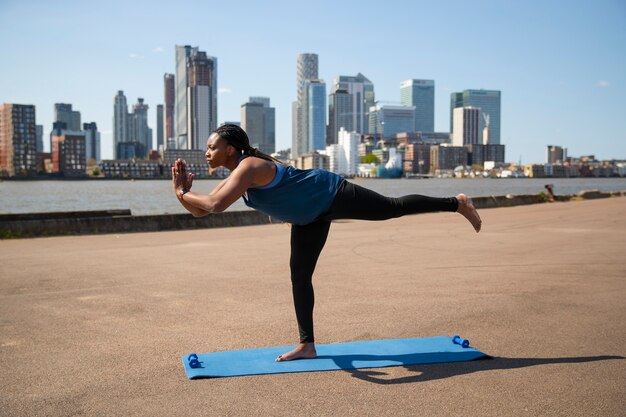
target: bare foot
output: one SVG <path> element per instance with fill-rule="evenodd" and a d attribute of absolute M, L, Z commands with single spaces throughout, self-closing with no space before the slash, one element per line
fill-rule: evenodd
<path fill-rule="evenodd" d="M 277 362 L 284 361 L 288 361 L 298 359 L 309 359 L 317 357 L 314 343 L 300 343 L 296 348 L 289 352 L 279 355 L 276 359 Z"/>
<path fill-rule="evenodd" d="M 472 225 L 477 233 L 481 230 L 482 221 L 470 198 L 464 194 L 460 194 L 456 196 L 458 203 L 458 207 L 457 212 L 464 216 Z"/>

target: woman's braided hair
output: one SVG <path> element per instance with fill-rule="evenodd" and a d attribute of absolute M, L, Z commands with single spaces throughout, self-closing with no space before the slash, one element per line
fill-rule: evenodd
<path fill-rule="evenodd" d="M 248 135 L 246 133 L 241 127 L 233 124 L 224 124 L 215 130 L 214 133 L 218 134 L 222 138 L 229 144 L 234 147 L 244 155 L 252 156 L 285 165 L 283 162 L 264 153 L 257 149 L 250 146 Z"/>

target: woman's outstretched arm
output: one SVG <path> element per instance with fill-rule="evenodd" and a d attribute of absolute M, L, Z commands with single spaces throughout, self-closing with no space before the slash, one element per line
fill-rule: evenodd
<path fill-rule="evenodd" d="M 184 163 L 178 164 L 178 160 L 176 166 L 178 169 L 175 173 L 173 170 L 173 179 L 177 196 L 181 202 L 193 215 L 198 217 L 217 212 L 222 212 L 240 198 L 247 189 L 253 184 L 255 173 L 254 164 L 249 163 L 244 160 L 236 170 L 232 171 L 229 177 L 218 185 L 214 191 L 207 195 L 197 193 L 186 190 L 184 186 L 186 182 L 183 178 L 188 177 L 184 171 Z"/>

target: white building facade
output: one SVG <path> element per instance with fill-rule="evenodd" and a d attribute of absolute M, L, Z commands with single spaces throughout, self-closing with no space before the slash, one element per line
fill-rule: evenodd
<path fill-rule="evenodd" d="M 341 128 L 338 135 L 338 154 L 337 173 L 342 175 L 351 176 L 357 175 L 359 162 L 358 147 L 361 136 L 358 132 L 349 132 Z"/>
<path fill-rule="evenodd" d="M 481 110 L 480 108 L 468 106 L 469 107 L 458 107 L 453 110 L 453 122 L 452 145 L 455 146 L 462 146 L 472 144 L 482 144 L 481 131 Z"/>

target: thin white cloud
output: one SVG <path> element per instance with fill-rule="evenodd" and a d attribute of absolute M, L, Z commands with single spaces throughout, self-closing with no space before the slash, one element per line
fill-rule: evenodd
<path fill-rule="evenodd" d="M 219 94 L 227 94 L 232 93 L 232 90 L 229 88 L 219 88 L 218 91 Z"/>
<path fill-rule="evenodd" d="M 129 57 L 132 59 L 138 59 L 143 58 L 143 56 L 135 53 L 133 52 L 129 54 Z"/>
<path fill-rule="evenodd" d="M 153 51 L 155 53 L 161 53 L 165 50 L 163 48 L 159 46 L 159 47 L 154 48 Z"/>
<path fill-rule="evenodd" d="M 604 80 L 601 80 L 597 82 L 596 86 L 601 88 L 605 88 L 609 86 L 610 85 L 608 81 Z"/>

